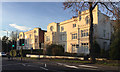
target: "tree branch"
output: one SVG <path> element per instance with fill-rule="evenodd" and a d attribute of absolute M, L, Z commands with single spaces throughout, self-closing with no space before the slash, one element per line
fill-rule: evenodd
<path fill-rule="evenodd" d="M 116 8 L 114 4 L 118 5 L 114 2 L 113 4 L 113 2 L 111 2 L 111 6 L 112 5 L 114 9 Z M 119 8 L 118 10 L 117 8 L 118 12 L 120 12 Z"/>
<path fill-rule="evenodd" d="M 83 6 L 84 6 L 84 1 L 83 4 L 81 6 L 81 11 Z"/>
<path fill-rule="evenodd" d="M 108 10 L 113 13 L 113 11 L 108 8 L 107 5 L 103 4 L 105 3 L 100 2 L 100 4 L 104 5 L 106 8 Z"/>
<path fill-rule="evenodd" d="M 97 1 L 96 3 L 92 8 L 92 10 L 95 8 L 98 3 Z"/>

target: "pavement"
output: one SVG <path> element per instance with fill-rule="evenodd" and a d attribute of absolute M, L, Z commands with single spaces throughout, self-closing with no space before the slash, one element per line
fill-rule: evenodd
<path fill-rule="evenodd" d="M 103 66 L 97 65 L 97 66 L 93 64 L 85 64 L 73 63 L 69 63 L 57 62 L 47 59 L 38 59 L 40 60 L 34 59 L 23 59 L 23 61 L 19 61 L 21 60 L 19 59 L 18 58 L 13 60 L 9 60 L 5 57 L 3 57 L 2 60 L 2 72 L 120 72 L 117 67 L 108 66 L 107 68 L 107 66 Z"/>

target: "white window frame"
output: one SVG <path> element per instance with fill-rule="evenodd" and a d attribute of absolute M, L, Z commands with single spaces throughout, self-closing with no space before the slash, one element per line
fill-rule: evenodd
<path fill-rule="evenodd" d="M 85 37 L 89 36 L 88 29 L 83 29 L 85 30 L 81 30 L 81 37 Z"/>
<path fill-rule="evenodd" d="M 73 33 L 72 35 L 72 39 L 77 39 L 77 33 Z"/>

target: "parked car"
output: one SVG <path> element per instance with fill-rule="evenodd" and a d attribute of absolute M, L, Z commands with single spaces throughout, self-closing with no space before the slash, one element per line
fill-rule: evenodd
<path fill-rule="evenodd" d="M 4 57 L 8 55 L 5 54 L 5 52 L 0 52 L 0 56 Z"/>

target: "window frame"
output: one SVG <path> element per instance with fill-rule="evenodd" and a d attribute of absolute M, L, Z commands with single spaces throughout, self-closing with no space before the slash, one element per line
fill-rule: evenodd
<path fill-rule="evenodd" d="M 48 36 L 46 36 L 46 41 L 50 41 L 50 37 Z"/>
<path fill-rule="evenodd" d="M 62 25 L 61 27 L 61 31 L 64 31 L 64 27 Z"/>
<path fill-rule="evenodd" d="M 86 24 L 89 24 L 89 17 L 87 15 L 85 18 Z"/>
<path fill-rule="evenodd" d="M 88 29 L 83 29 L 85 30 L 81 30 L 81 37 L 85 37 L 89 36 Z"/>
<path fill-rule="evenodd" d="M 79 19 L 80 22 L 82 18 L 80 14 Z"/>
<path fill-rule="evenodd" d="M 73 24 L 73 28 L 77 27 L 76 26 L 76 24 Z"/>
<path fill-rule="evenodd" d="M 34 33 L 37 33 L 36 29 L 35 31 L 34 29 Z"/>
<path fill-rule="evenodd" d="M 54 27 L 52 26 L 50 26 L 50 31 L 53 31 Z"/>
<path fill-rule="evenodd" d="M 77 33 L 73 33 L 72 36 L 72 40 L 75 39 L 77 39 L 78 38 Z"/>

